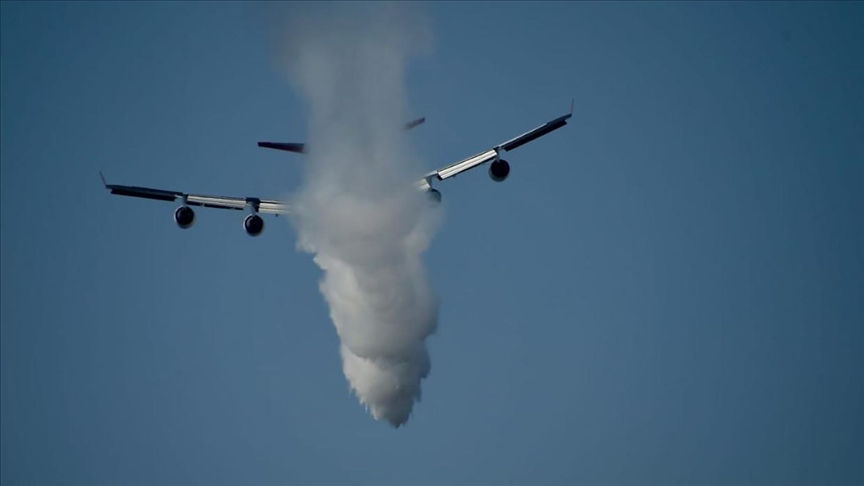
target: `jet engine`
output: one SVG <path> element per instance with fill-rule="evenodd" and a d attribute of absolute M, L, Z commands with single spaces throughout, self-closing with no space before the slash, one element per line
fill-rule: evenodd
<path fill-rule="evenodd" d="M 249 235 L 254 237 L 260 235 L 263 230 L 264 226 L 264 221 L 259 215 L 255 214 L 249 214 L 244 220 L 244 229 Z"/>
<path fill-rule="evenodd" d="M 490 164 L 488 171 L 490 178 L 494 181 L 498 182 L 502 182 L 507 179 L 510 172 L 510 168 L 509 163 L 505 160 L 501 159 L 495 161 Z"/>
<path fill-rule="evenodd" d="M 432 203 L 437 204 L 441 202 L 442 198 L 442 194 L 437 190 L 433 188 L 430 188 L 427 192 L 427 194 L 429 198 Z"/>
<path fill-rule="evenodd" d="M 193 224 L 195 219 L 195 214 L 193 210 L 189 207 L 184 205 L 179 207 L 175 210 L 174 217 L 176 222 L 180 228 L 186 229 L 190 228 Z"/>

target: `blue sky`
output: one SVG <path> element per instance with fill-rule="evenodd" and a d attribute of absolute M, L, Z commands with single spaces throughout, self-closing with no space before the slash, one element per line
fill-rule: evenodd
<path fill-rule="evenodd" d="M 253 240 L 243 232 L 240 212 L 201 210 L 193 230 L 177 229 L 170 204 L 111 196 L 100 186 L 99 169 L 113 182 L 224 195 L 277 197 L 298 187 L 303 172 L 295 156 L 258 149 L 256 140 L 303 140 L 307 129 L 303 102 L 276 69 L 265 8 L 247 3 L 0 3 L 0 96 L 0 279 L 0 362 L 2 371 L 0 477 L 5 484 L 856 484 L 864 483 L 864 217 L 864 8 L 861 3 L 462 3 L 426 4 L 435 34 L 434 52 L 413 64 L 407 80 L 412 112 L 428 119 L 411 137 L 429 169 L 477 152 L 566 112 L 572 97 L 577 107 L 569 126 L 511 153 L 512 177 L 497 185 L 480 169 L 441 184 L 447 219 L 425 258 L 442 305 L 438 333 L 430 339 L 432 371 L 408 426 L 397 430 L 371 419 L 348 391 L 327 306 L 317 289 L 321 274 L 308 255 L 294 250 L 296 233 L 284 220 L 268 218 L 264 236 Z"/>

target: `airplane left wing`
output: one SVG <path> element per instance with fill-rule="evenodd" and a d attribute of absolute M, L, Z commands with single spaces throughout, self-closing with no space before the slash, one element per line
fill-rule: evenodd
<path fill-rule="evenodd" d="M 250 208 L 254 212 L 266 214 L 290 214 L 290 207 L 287 203 L 276 200 L 261 199 L 256 197 L 232 197 L 192 194 L 176 191 L 134 186 L 108 184 L 100 171 L 103 184 L 112 194 L 172 202 L 180 200 L 185 205 L 212 208 L 240 210 Z"/>

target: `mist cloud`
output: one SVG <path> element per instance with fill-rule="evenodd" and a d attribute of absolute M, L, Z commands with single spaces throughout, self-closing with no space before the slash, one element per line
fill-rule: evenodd
<path fill-rule="evenodd" d="M 298 248 L 313 255 L 314 262 L 324 271 L 319 287 L 330 308 L 330 317 L 339 335 L 343 370 L 351 389 L 376 420 L 387 420 L 394 428 L 405 424 L 421 394 L 421 381 L 429 375 L 431 365 L 425 339 L 436 330 L 438 305 L 421 259 L 435 231 L 439 215 L 412 185 L 423 168 L 402 127 L 412 114 L 407 110 L 406 69 L 410 57 L 429 51 L 429 31 L 421 13 L 411 4 L 323 4 L 292 5 L 281 11 L 279 57 L 293 87 L 302 95 L 309 115 L 309 148 L 303 185 L 293 199 L 298 209 L 292 220 L 298 230 Z"/>

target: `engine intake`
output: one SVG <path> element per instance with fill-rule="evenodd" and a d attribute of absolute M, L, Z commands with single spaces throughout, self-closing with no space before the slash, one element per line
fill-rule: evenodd
<path fill-rule="evenodd" d="M 255 214 L 249 214 L 244 220 L 244 229 L 249 235 L 254 237 L 260 235 L 263 230 L 264 226 L 264 221 L 259 215 Z"/>
<path fill-rule="evenodd" d="M 179 207 L 175 210 L 174 217 L 175 221 L 181 229 L 186 229 L 190 228 L 193 224 L 195 219 L 195 214 L 193 210 L 189 207 L 184 205 Z"/>
<path fill-rule="evenodd" d="M 508 178 L 510 172 L 510 168 L 509 163 L 505 160 L 502 159 L 494 161 L 492 164 L 490 164 L 488 172 L 491 179 L 496 182 L 502 182 Z"/>
<path fill-rule="evenodd" d="M 433 188 L 430 188 L 427 192 L 427 194 L 430 200 L 433 204 L 438 204 L 441 202 L 442 198 L 442 194 L 437 190 Z"/>

